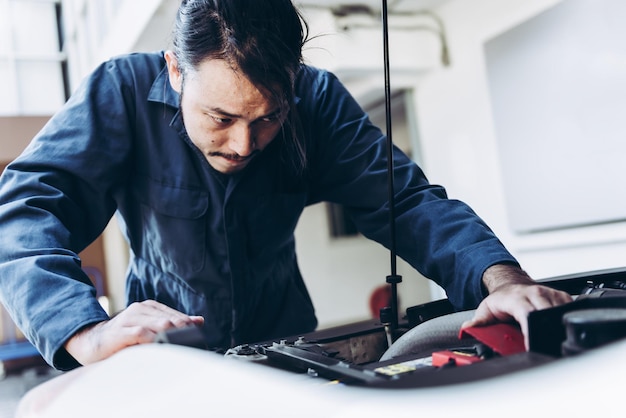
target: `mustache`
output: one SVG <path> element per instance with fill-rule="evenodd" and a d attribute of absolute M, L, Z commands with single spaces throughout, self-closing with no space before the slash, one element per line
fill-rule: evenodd
<path fill-rule="evenodd" d="M 260 153 L 260 150 L 254 150 L 252 153 L 246 156 L 242 156 L 238 154 L 230 154 L 214 151 L 216 152 L 209 152 L 208 154 L 209 156 L 226 158 L 227 159 L 237 161 L 245 161 L 251 159 L 255 156 Z"/>

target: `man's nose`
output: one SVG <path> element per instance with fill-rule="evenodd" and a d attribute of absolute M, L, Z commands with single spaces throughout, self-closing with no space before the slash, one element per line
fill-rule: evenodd
<path fill-rule="evenodd" d="M 233 130 L 229 143 L 231 150 L 241 157 L 246 157 L 253 153 L 256 147 L 256 144 L 253 130 L 249 125 L 242 124 Z"/>

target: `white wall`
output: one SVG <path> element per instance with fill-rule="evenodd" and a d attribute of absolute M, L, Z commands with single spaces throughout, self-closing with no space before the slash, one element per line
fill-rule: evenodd
<path fill-rule="evenodd" d="M 622 168 L 626 149 L 626 124 L 623 116 L 626 112 L 626 43 L 626 30 L 621 19 L 626 13 L 626 3 L 622 0 L 569 0 L 560 3 L 510 30 L 489 40 L 485 45 L 485 58 L 503 178 L 506 194 L 509 222 L 516 232 L 530 233 L 544 230 L 622 221 L 626 220 L 626 194 L 619 192 L 626 189 L 626 173 Z"/>
<path fill-rule="evenodd" d="M 536 278 L 541 278 L 569 273 L 622 266 L 626 263 L 626 226 L 625 222 L 529 234 L 514 233 L 508 221 L 505 204 L 507 191 L 503 187 L 498 148 L 490 99 L 488 94 L 483 49 L 483 43 L 493 36 L 558 3 L 554 0 L 456 0 L 447 3 L 439 11 L 447 24 L 453 65 L 449 70 L 433 73 L 419 84 L 416 97 L 426 171 L 432 181 L 446 185 L 451 196 L 466 200 L 484 217 L 527 270 Z M 559 174 L 559 161 L 554 161 L 554 176 Z"/>

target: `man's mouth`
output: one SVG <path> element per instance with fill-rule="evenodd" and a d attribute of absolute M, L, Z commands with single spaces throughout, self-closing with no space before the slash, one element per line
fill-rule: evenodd
<path fill-rule="evenodd" d="M 219 157 L 235 163 L 238 163 L 245 162 L 253 158 L 253 157 L 260 151 L 256 150 L 255 151 L 247 156 L 241 156 L 237 154 L 227 154 L 218 152 L 214 152 L 209 154 L 210 156 Z"/>
<path fill-rule="evenodd" d="M 221 170 L 229 171 L 236 170 L 240 170 L 247 166 L 250 162 L 260 151 L 256 150 L 254 152 L 246 156 L 242 156 L 237 154 L 230 154 L 218 152 L 213 152 L 208 155 L 214 158 L 218 158 L 223 162 L 219 163 L 223 168 Z"/>

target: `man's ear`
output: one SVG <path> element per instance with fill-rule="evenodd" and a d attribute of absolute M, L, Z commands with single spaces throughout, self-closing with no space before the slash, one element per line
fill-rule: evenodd
<path fill-rule="evenodd" d="M 169 50 L 165 52 L 165 58 L 167 65 L 168 72 L 169 78 L 170 83 L 173 89 L 180 94 L 182 90 L 182 73 L 179 69 L 178 62 L 175 55 L 173 51 Z"/>

